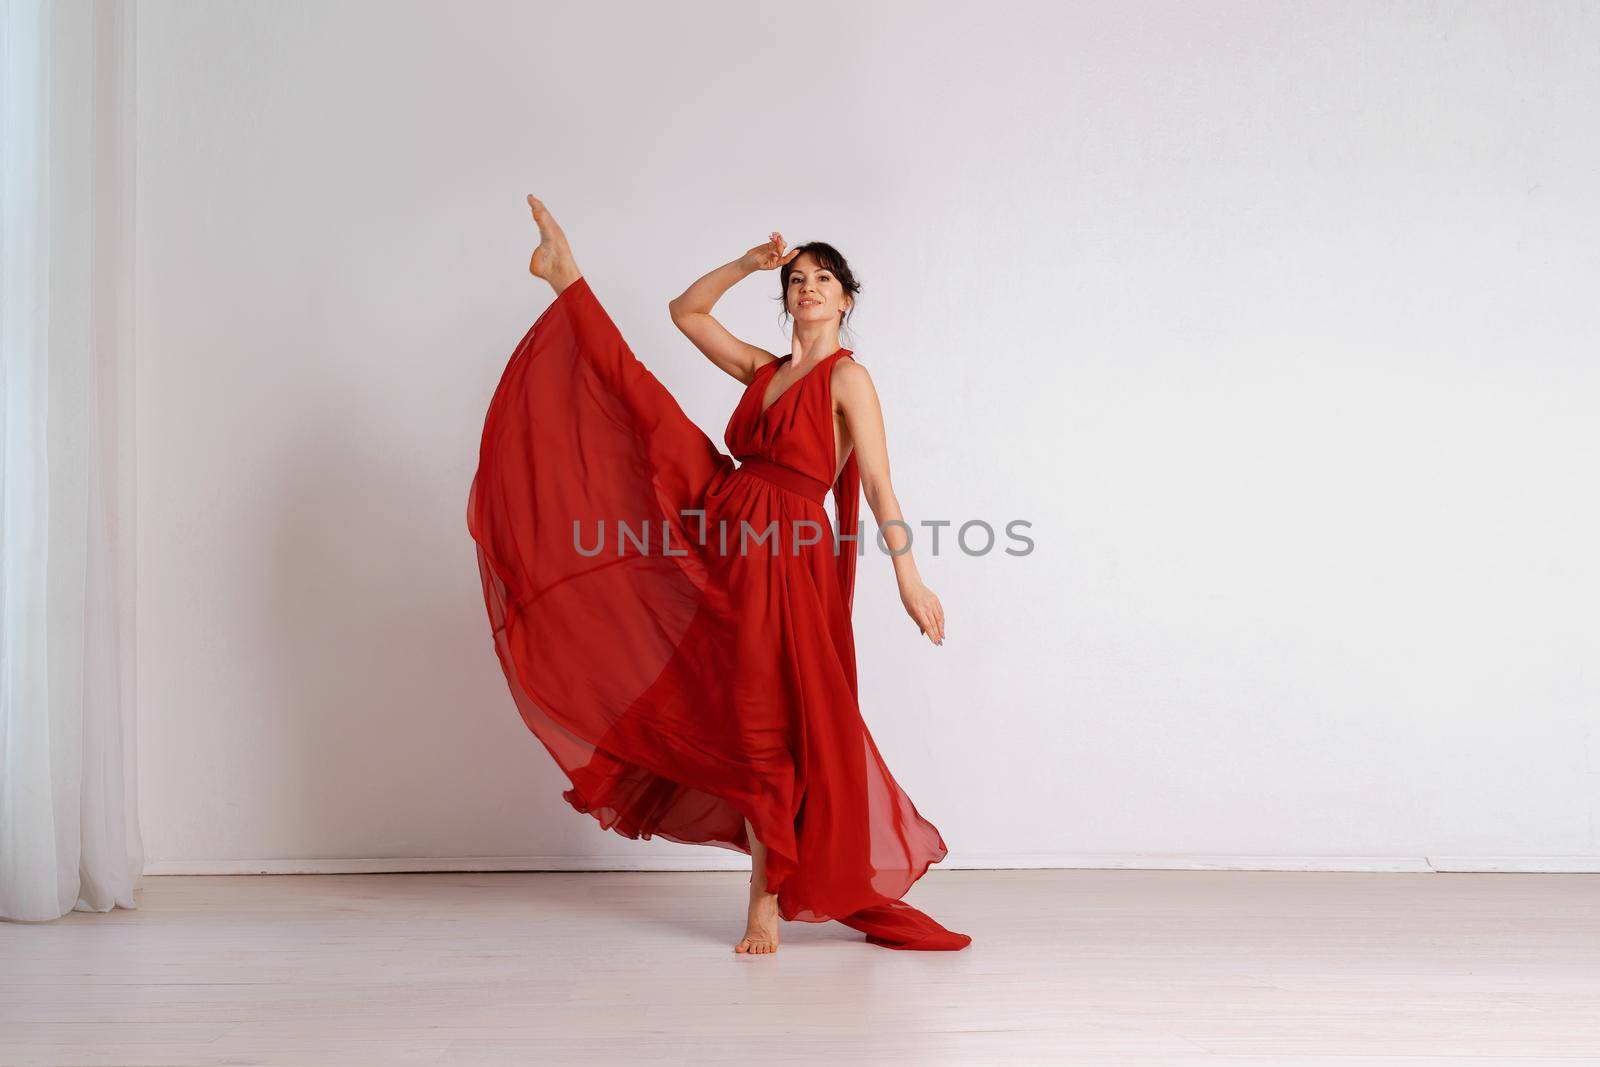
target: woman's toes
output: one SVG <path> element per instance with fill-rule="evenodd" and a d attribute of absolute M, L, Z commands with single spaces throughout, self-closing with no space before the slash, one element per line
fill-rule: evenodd
<path fill-rule="evenodd" d="M 778 947 L 777 943 L 764 938 L 747 936 L 734 947 L 734 952 L 745 954 L 768 954 L 776 952 Z"/>

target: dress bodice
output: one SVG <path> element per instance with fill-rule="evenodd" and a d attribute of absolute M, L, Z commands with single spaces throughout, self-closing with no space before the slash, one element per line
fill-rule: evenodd
<path fill-rule="evenodd" d="M 798 471 L 827 484 L 833 484 L 838 463 L 832 412 L 831 372 L 839 359 L 851 356 L 849 349 L 840 348 L 798 379 L 789 383 L 764 412 L 761 407 L 777 369 L 791 361 L 791 354 L 768 362 L 757 370 L 730 419 L 723 438 L 732 456 L 755 455 Z"/>

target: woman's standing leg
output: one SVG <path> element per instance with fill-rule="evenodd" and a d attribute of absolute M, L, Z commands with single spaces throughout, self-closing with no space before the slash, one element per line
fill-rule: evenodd
<path fill-rule="evenodd" d="M 746 833 L 751 846 L 752 870 L 746 932 L 742 940 L 735 946 L 734 951 L 741 953 L 766 954 L 776 952 L 779 942 L 779 914 L 777 904 L 777 894 L 766 892 L 766 848 L 758 839 L 750 822 L 745 820 Z"/>

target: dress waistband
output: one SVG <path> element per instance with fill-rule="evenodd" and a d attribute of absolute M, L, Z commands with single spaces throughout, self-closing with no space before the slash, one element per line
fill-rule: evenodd
<path fill-rule="evenodd" d="M 819 504 L 824 503 L 831 488 L 829 484 L 804 473 L 757 455 L 734 456 L 741 463 L 737 469 L 745 471 L 782 488 L 790 490 Z"/>

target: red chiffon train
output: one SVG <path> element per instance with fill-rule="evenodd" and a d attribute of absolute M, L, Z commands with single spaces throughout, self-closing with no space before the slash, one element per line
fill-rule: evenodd
<path fill-rule="evenodd" d="M 766 883 L 786 920 L 843 922 L 883 947 L 957 950 L 971 942 L 899 899 L 948 849 L 890 774 L 859 712 L 851 606 L 859 541 L 838 541 L 823 503 L 832 489 L 839 531 L 858 533 L 860 480 L 853 451 L 841 465 L 835 456 L 830 373 L 850 352 L 843 347 L 760 409 L 772 372 L 790 356 L 764 365 L 746 389 L 726 429 L 724 455 L 634 355 L 583 277 L 563 290 L 532 326 L 510 358 L 488 410 L 467 512 L 497 653 L 520 714 L 572 783 L 563 795 L 570 805 L 624 836 L 713 845 L 750 853 L 744 819 L 767 847 Z"/>

